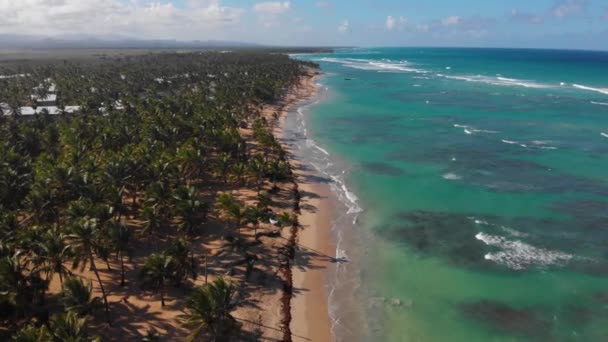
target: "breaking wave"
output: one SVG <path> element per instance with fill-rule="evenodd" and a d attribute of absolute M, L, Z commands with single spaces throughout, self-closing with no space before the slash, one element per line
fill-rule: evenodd
<path fill-rule="evenodd" d="M 596 88 L 583 85 L 576 84 L 572 84 L 572 86 L 578 89 L 592 91 L 597 92 L 608 95 L 608 88 Z"/>
<path fill-rule="evenodd" d="M 425 73 L 428 73 L 428 71 L 412 67 L 412 64 L 406 61 L 402 61 L 396 62 L 388 60 L 374 60 L 366 59 L 344 58 L 323 57 L 325 58 L 316 59 L 315 61 L 338 63 L 343 66 L 356 69 L 383 72 Z"/>
<path fill-rule="evenodd" d="M 496 235 L 492 235 L 482 232 L 480 232 L 474 237 L 487 245 L 498 248 L 500 251 L 488 253 L 484 256 L 486 260 L 492 261 L 496 263 L 501 264 L 515 270 L 524 270 L 530 267 L 537 266 L 543 267 L 552 266 L 559 266 L 572 259 L 573 255 L 558 251 L 550 250 L 532 246 L 519 240 L 510 240 L 504 237 Z"/>

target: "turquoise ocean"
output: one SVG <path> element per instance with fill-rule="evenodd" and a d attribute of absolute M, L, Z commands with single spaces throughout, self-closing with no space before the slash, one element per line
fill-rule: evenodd
<path fill-rule="evenodd" d="M 608 341 L 608 52 L 496 49 L 375 48 L 371 49 L 343 49 L 331 54 L 293 56 L 319 63 L 324 76 L 319 81 L 321 96 L 298 110 L 292 121 L 292 131 L 299 136 L 300 149 L 334 190 L 343 205 L 333 228 L 338 244 L 338 262 L 330 286 L 331 315 L 338 341 L 378 341 Z"/>

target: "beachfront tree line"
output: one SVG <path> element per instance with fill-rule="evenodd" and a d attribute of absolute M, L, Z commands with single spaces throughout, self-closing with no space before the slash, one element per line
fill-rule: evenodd
<path fill-rule="evenodd" d="M 0 100 L 13 109 L 11 115 L 0 118 L 0 301 L 0 334 L 3 340 L 11 338 L 16 341 L 83 341 L 92 339 L 87 324 L 90 317 L 102 313 L 109 325 L 114 319 L 107 295 L 107 281 L 100 274 L 101 267 L 116 275 L 120 285 L 125 286 L 125 265 L 130 263 L 134 246 L 142 243 L 155 246 L 138 269 L 140 287 L 158 294 L 164 307 L 167 288 L 182 285 L 196 277 L 199 268 L 190 246 L 193 237 L 203 234 L 211 211 L 231 224 L 225 234 L 236 248 L 245 249 L 241 230 L 247 225 L 255 228 L 270 218 L 269 207 L 275 183 L 290 178 L 291 171 L 283 149 L 270 132 L 271 123 L 260 115 L 260 105 L 276 101 L 312 64 L 295 61 L 282 54 L 246 52 L 228 53 L 168 53 L 68 61 L 0 64 L 0 74 L 21 76 L 0 78 Z M 236 287 L 230 281 L 220 278 L 192 291 L 182 323 L 192 331 L 191 340 L 201 336 L 222 336 L 233 322 L 230 314 L 236 303 Z M 31 90 L 43 97 L 52 83 L 56 85 L 58 106 L 79 105 L 82 110 L 73 114 L 21 116 L 17 107 L 31 105 Z M 210 186 L 227 189 L 248 186 L 258 193 L 258 204 L 246 206 L 228 192 L 215 199 L 204 199 L 203 190 Z M 62 290 L 57 297 L 48 293 L 50 282 L 57 276 Z M 244 141 L 241 128 L 251 128 L 256 143 Z M 284 213 L 273 218 L 287 225 L 294 219 Z M 91 280 L 80 277 L 85 272 L 93 276 Z M 118 269 L 111 269 L 110 262 L 116 262 Z M 94 296 L 94 286 L 102 295 Z"/>

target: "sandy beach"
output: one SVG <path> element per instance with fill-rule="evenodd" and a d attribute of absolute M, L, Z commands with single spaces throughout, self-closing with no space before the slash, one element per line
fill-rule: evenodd
<path fill-rule="evenodd" d="M 331 230 L 333 214 L 332 205 L 330 200 L 331 190 L 328 185 L 316 176 L 316 172 L 311 165 L 304 164 L 291 150 L 290 158 L 295 171 L 295 179 L 298 184 L 300 193 L 300 222 L 301 228 L 298 233 L 296 253 L 293 270 L 293 285 L 294 289 L 291 307 L 292 318 L 291 323 L 292 336 L 294 341 L 332 341 L 331 324 L 329 316 L 327 279 L 328 269 L 334 260 L 335 252 Z M 287 112 L 296 110 L 299 105 L 316 94 L 315 76 L 304 80 L 292 96 L 295 100 L 286 107 L 281 119 L 281 123 L 277 129 L 276 135 L 285 138 L 282 130 Z M 290 146 L 286 144 L 288 151 Z"/>
<path fill-rule="evenodd" d="M 333 215 L 331 196 L 331 190 L 326 182 L 316 176 L 316 172 L 311 165 L 306 164 L 295 155 L 290 144 L 285 142 L 288 138 L 285 134 L 284 127 L 286 117 L 291 111 L 295 111 L 304 102 L 316 95 L 317 89 L 315 84 L 318 74 L 312 74 L 308 77 L 303 77 L 300 85 L 292 90 L 286 97 L 281 105 L 279 125 L 275 129 L 275 135 L 283 140 L 284 146 L 290 153 L 290 161 L 294 169 L 295 181 L 297 182 L 300 195 L 300 211 L 299 222 L 301 227 L 297 233 L 295 260 L 292 268 L 293 286 L 293 296 L 291 300 L 291 332 L 293 341 L 332 341 L 331 326 L 328 307 L 328 281 L 327 277 L 328 269 L 334 260 L 335 252 L 331 230 Z M 278 109 L 274 107 L 265 109 L 270 113 Z"/>

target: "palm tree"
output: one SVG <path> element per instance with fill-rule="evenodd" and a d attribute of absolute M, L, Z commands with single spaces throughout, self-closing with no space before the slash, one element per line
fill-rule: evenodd
<path fill-rule="evenodd" d="M 35 243 L 33 247 L 34 253 L 32 261 L 38 270 L 45 274 L 48 280 L 52 280 L 53 274 L 57 273 L 59 276 L 60 284 L 63 284 L 63 278 L 64 274 L 70 274 L 70 270 L 64 265 L 70 260 L 71 256 L 70 246 L 65 244 L 65 236 L 56 227 L 46 231 L 43 235 L 40 241 Z"/>
<path fill-rule="evenodd" d="M 206 332 L 214 341 L 218 338 L 225 336 L 229 328 L 235 323 L 235 319 L 231 316 L 231 312 L 239 305 L 235 289 L 231 282 L 227 281 L 222 278 L 218 278 L 213 282 L 196 288 L 186 303 L 187 313 L 181 316 L 183 326 L 191 329 L 191 332 L 186 341 L 194 341 L 201 333 Z"/>
<path fill-rule="evenodd" d="M 257 230 L 262 219 L 265 217 L 264 210 L 258 206 L 248 206 L 245 211 L 246 222 L 254 225 L 254 236 L 257 240 Z"/>
<path fill-rule="evenodd" d="M 151 235 L 159 230 L 162 226 L 162 219 L 154 206 L 150 206 L 146 205 L 143 209 L 142 214 L 142 218 L 144 219 L 144 223 L 143 232 Z"/>
<path fill-rule="evenodd" d="M 14 314 L 15 317 L 22 317 L 32 313 L 34 305 L 40 306 L 44 301 L 44 294 L 48 286 L 48 282 L 42 279 L 37 271 L 31 272 L 27 270 L 27 265 L 22 262 L 24 258 L 19 252 L 14 255 L 0 258 L 0 304 L 4 307 L 2 315 L 9 315 Z"/>
<path fill-rule="evenodd" d="M 181 285 L 181 282 L 189 277 L 196 281 L 197 274 L 196 269 L 196 264 L 194 260 L 194 255 L 188 248 L 188 242 L 184 239 L 176 239 L 166 252 L 167 255 L 171 257 L 174 265 L 174 272 L 173 277 L 177 286 Z"/>
<path fill-rule="evenodd" d="M 99 297 L 92 298 L 92 285 L 90 281 L 86 285 L 81 278 L 75 277 L 67 279 L 63 285 L 60 294 L 60 300 L 67 311 L 71 311 L 75 312 L 79 315 L 86 315 L 92 312 L 97 307 L 102 305 L 101 300 Z"/>
<path fill-rule="evenodd" d="M 28 324 L 20 329 L 19 331 L 12 336 L 11 341 L 16 342 L 43 342 L 52 341 L 53 338 L 47 326 L 36 326 L 32 324 Z"/>
<path fill-rule="evenodd" d="M 55 341 L 80 342 L 89 342 L 90 340 L 87 331 L 87 317 L 80 317 L 74 312 L 69 311 L 55 317 L 54 318 L 51 323 L 51 332 L 54 338 L 52 339 Z"/>
<path fill-rule="evenodd" d="M 187 235 L 191 235 L 205 220 L 207 215 L 208 205 L 197 198 L 196 192 L 193 187 L 188 186 L 186 187 L 179 187 L 176 191 L 174 196 L 175 204 L 174 206 L 176 215 L 181 216 L 182 221 L 179 227 L 182 232 Z"/>
<path fill-rule="evenodd" d="M 160 293 L 161 301 L 161 306 L 165 306 L 165 302 L 164 300 L 166 284 L 174 275 L 174 269 L 173 258 L 165 254 L 154 253 L 147 258 L 144 265 L 139 274 L 139 278 L 143 289 L 149 289 L 156 293 Z"/>
<path fill-rule="evenodd" d="M 240 235 L 240 230 L 242 221 L 245 216 L 245 212 L 240 204 L 231 194 L 225 193 L 218 197 L 217 201 L 219 205 L 220 209 L 223 213 L 231 218 L 235 221 L 235 227 Z"/>
<path fill-rule="evenodd" d="M 131 247 L 132 233 L 123 223 L 112 220 L 108 222 L 111 245 L 112 250 L 116 253 L 120 261 L 121 271 L 121 286 L 125 286 L 125 272 L 124 261 L 125 253 L 128 257 L 131 253 Z"/>
<path fill-rule="evenodd" d="M 82 270 L 88 264 L 96 276 L 102 295 L 106 316 L 106 320 L 110 325 L 109 308 L 106 292 L 98 270 L 95 263 L 94 251 L 99 247 L 98 234 L 99 236 L 97 219 L 83 218 L 71 227 L 71 233 L 66 236 L 66 243 L 70 246 L 73 253 L 74 267 L 78 267 L 80 265 Z"/>

